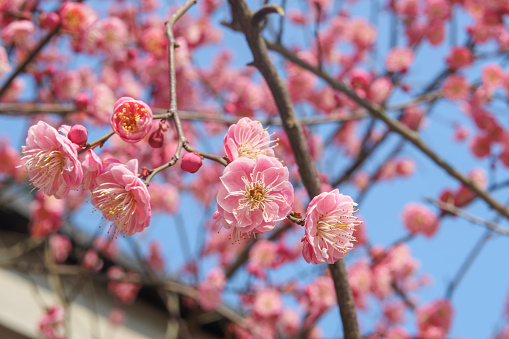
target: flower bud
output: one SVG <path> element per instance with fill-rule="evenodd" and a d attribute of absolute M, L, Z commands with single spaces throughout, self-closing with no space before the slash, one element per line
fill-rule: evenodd
<path fill-rule="evenodd" d="M 164 135 L 161 130 L 158 129 L 158 130 L 152 133 L 149 138 L 149 143 L 151 147 L 156 148 L 161 148 L 163 144 L 164 140 Z"/>
<path fill-rule="evenodd" d="M 194 152 L 190 152 L 192 153 L 187 153 L 183 156 L 181 164 L 181 168 L 185 171 L 190 172 L 188 173 L 193 173 L 197 172 L 202 165 L 202 160 L 201 156 Z"/>
<path fill-rule="evenodd" d="M 54 12 L 42 12 L 39 17 L 39 21 L 41 28 L 46 29 L 52 30 L 55 29 L 60 22 L 60 18 L 58 14 Z"/>
<path fill-rule="evenodd" d="M 88 138 L 88 133 L 87 129 L 83 126 L 78 124 L 72 126 L 70 130 L 69 129 L 68 137 L 72 142 L 78 145 L 83 147 L 86 143 Z"/>
<path fill-rule="evenodd" d="M 79 93 L 75 96 L 74 101 L 74 103 L 77 108 L 81 110 L 83 110 L 87 108 L 89 100 L 88 94 L 84 93 Z"/>

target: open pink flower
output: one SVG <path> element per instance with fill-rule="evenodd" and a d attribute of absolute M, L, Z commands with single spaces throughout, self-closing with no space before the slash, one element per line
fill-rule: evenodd
<path fill-rule="evenodd" d="M 150 131 L 152 127 L 152 118 L 153 116 L 152 111 L 147 104 L 129 97 L 123 97 L 115 103 L 113 115 L 111 117 L 111 126 L 117 135 L 119 135 L 122 140 L 129 143 L 135 143 L 141 141 Z"/>
<path fill-rule="evenodd" d="M 27 44 L 29 38 L 34 32 L 36 28 L 32 21 L 28 20 L 21 20 L 17 21 L 13 21 L 2 29 L 1 36 L 3 41 L 5 45 L 9 45 L 13 43 L 21 46 Z"/>
<path fill-rule="evenodd" d="M 406 72 L 406 71 L 414 61 L 414 52 L 410 48 L 404 47 L 394 47 L 388 54 L 385 60 L 386 67 L 389 72 Z"/>
<path fill-rule="evenodd" d="M 356 204 L 350 196 L 340 194 L 338 188 L 328 193 L 325 192 L 313 198 L 307 209 L 305 225 L 305 235 L 303 238 L 303 255 L 306 262 L 317 264 L 325 262 L 331 264 L 344 257 L 346 253 L 352 249 L 355 239 L 352 235 L 355 229 L 362 221 L 353 215 Z"/>
<path fill-rule="evenodd" d="M 422 233 L 428 237 L 433 236 L 436 232 L 439 225 L 439 221 L 436 215 L 430 210 L 426 207 L 416 203 L 410 203 L 405 206 L 403 210 L 402 215 L 403 222 L 408 231 L 412 233 Z"/>
<path fill-rule="evenodd" d="M 266 288 L 257 293 L 254 303 L 254 310 L 255 314 L 263 318 L 276 317 L 280 315 L 283 309 L 283 304 L 282 299 L 280 294 L 276 289 Z"/>
<path fill-rule="evenodd" d="M 68 237 L 64 235 L 58 234 L 52 234 L 49 239 L 49 246 L 55 262 L 60 264 L 64 262 L 67 258 L 72 248 L 72 244 Z"/>
<path fill-rule="evenodd" d="M 261 155 L 274 156 L 273 146 L 270 145 L 274 142 L 270 140 L 271 135 L 264 129 L 259 121 L 253 121 L 248 118 L 241 118 L 238 123 L 230 126 L 227 133 L 224 138 L 223 143 L 224 150 L 230 161 L 233 161 L 238 158 L 245 157 L 252 159 L 256 159 L 257 155 Z"/>
<path fill-rule="evenodd" d="M 24 157 L 22 158 L 25 162 L 24 165 L 30 180 L 34 187 L 44 191 L 45 195 L 54 196 L 59 199 L 63 198 L 72 190 L 78 189 L 81 184 L 83 177 L 82 167 L 79 161 L 77 152 L 78 146 L 74 144 L 68 139 L 58 133 L 56 129 L 42 121 L 40 121 L 29 129 L 26 141 L 26 146 L 22 146 Z"/>
<path fill-rule="evenodd" d="M 150 196 L 147 188 L 143 181 L 137 176 L 138 170 L 138 161 L 134 159 L 125 164 L 113 163 L 106 167 L 103 173 L 96 178 L 97 187 L 92 193 L 91 202 L 98 210 L 102 212 L 105 219 L 114 222 L 116 226 L 113 237 L 121 232 L 125 234 L 132 235 L 137 232 L 141 232 L 145 228 L 149 226 L 151 217 Z"/>
<path fill-rule="evenodd" d="M 214 216 L 215 221 L 231 231 L 233 242 L 251 232 L 259 233 L 272 230 L 277 222 L 285 219 L 292 209 L 294 198 L 293 185 L 288 181 L 289 171 L 276 158 L 259 155 L 256 161 L 246 158 L 240 158 L 234 161 L 226 167 L 220 179 L 223 185 L 219 190 L 217 197 L 217 206 L 218 210 Z"/>

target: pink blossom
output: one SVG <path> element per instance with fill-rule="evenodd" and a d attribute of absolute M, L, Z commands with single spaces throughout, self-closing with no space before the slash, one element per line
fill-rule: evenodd
<path fill-rule="evenodd" d="M 386 57 L 385 62 L 386 67 L 388 72 L 406 72 L 409 66 L 413 63 L 414 59 L 414 52 L 410 48 L 404 47 L 395 47 L 390 50 Z"/>
<path fill-rule="evenodd" d="M 428 40 L 432 46 L 438 46 L 444 41 L 445 35 L 445 26 L 443 21 L 436 21 L 429 24 L 426 28 L 426 36 Z"/>
<path fill-rule="evenodd" d="M 197 300 L 201 307 L 206 311 L 210 311 L 215 309 L 221 305 L 222 298 L 221 294 L 222 290 L 213 285 L 210 281 L 205 280 L 199 284 L 198 289 L 198 293 Z"/>
<path fill-rule="evenodd" d="M 116 326 L 121 325 L 125 320 L 125 312 L 121 309 L 117 308 L 113 308 L 115 309 L 111 310 L 108 316 L 108 321 L 109 319 L 110 323 Z"/>
<path fill-rule="evenodd" d="M 255 160 L 258 155 L 265 155 L 271 157 L 275 156 L 273 149 L 276 145 L 270 146 L 276 141 L 271 141 L 271 135 L 264 129 L 259 121 L 253 121 L 248 118 L 242 118 L 237 123 L 230 126 L 223 140 L 223 145 L 225 153 L 230 161 L 243 157 Z"/>
<path fill-rule="evenodd" d="M 148 105 L 142 101 L 135 100 L 129 97 L 123 97 L 117 101 L 114 106 L 114 111 L 111 117 L 111 126 L 114 132 L 124 141 L 130 143 L 135 143 L 141 141 L 150 131 L 152 127 L 152 118 L 153 116 L 152 111 Z"/>
<path fill-rule="evenodd" d="M 442 85 L 443 94 L 445 98 L 454 101 L 459 100 L 463 100 L 467 99 L 470 91 L 469 84 L 466 78 L 457 74 L 453 74 L 447 77 Z"/>
<path fill-rule="evenodd" d="M 96 20 L 96 16 L 90 7 L 84 4 L 75 2 L 65 2 L 59 11 L 60 18 L 63 29 L 71 34 L 76 34 L 87 28 Z"/>
<path fill-rule="evenodd" d="M 369 183 L 370 178 L 369 174 L 365 171 L 357 171 L 354 175 L 352 179 L 352 183 L 361 191 L 366 189 Z"/>
<path fill-rule="evenodd" d="M 348 277 L 356 307 L 363 309 L 367 309 L 367 296 L 371 289 L 373 279 L 371 269 L 369 265 L 366 261 L 361 260 L 356 262 L 348 267 Z"/>
<path fill-rule="evenodd" d="M 288 170 L 275 158 L 259 154 L 256 161 L 246 158 L 239 158 L 228 165 L 220 178 L 222 183 L 217 196 L 217 211 L 214 216 L 217 223 L 230 230 L 232 241 L 236 241 L 241 237 L 248 236 L 251 232 L 260 233 L 273 229 L 277 222 L 285 219 L 292 209 L 294 198 L 293 187 L 288 180 Z"/>
<path fill-rule="evenodd" d="M 277 325 L 282 334 L 288 337 L 292 337 L 296 336 L 299 332 L 301 327 L 301 320 L 299 314 L 294 310 L 289 308 L 284 310 L 281 314 L 278 319 L 278 323 Z"/>
<path fill-rule="evenodd" d="M 468 139 L 469 131 L 468 127 L 464 126 L 458 126 L 455 128 L 454 135 L 454 140 L 458 142 L 461 141 L 465 140 L 467 137 Z"/>
<path fill-rule="evenodd" d="M 388 99 L 392 92 L 392 85 L 391 80 L 387 77 L 381 77 L 375 79 L 370 85 L 368 91 L 368 99 L 372 102 L 376 104 L 382 104 Z"/>
<path fill-rule="evenodd" d="M 491 64 L 484 66 L 484 67 L 482 71 L 482 82 L 487 88 L 491 88 L 492 89 L 502 85 L 503 77 L 503 69 L 497 64 Z"/>
<path fill-rule="evenodd" d="M 191 153 L 187 153 L 182 157 L 181 168 L 185 171 L 190 173 L 194 173 L 198 171 L 202 165 L 202 160 L 201 156 L 194 152 L 189 152 Z"/>
<path fill-rule="evenodd" d="M 47 29 L 51 30 L 55 29 L 60 22 L 60 18 L 58 14 L 54 12 L 41 12 L 39 16 L 39 23 L 41 28 L 43 29 Z"/>
<path fill-rule="evenodd" d="M 84 171 L 82 189 L 87 190 L 93 191 L 97 186 L 97 177 L 102 173 L 104 166 L 102 161 L 96 153 L 91 149 L 90 149 L 79 155 L 83 170 Z"/>
<path fill-rule="evenodd" d="M 449 18 L 451 13 L 451 7 L 447 1 L 443 0 L 426 0 L 426 7 L 425 12 L 427 17 L 430 22 L 436 21 L 440 21 L 445 20 Z"/>
<path fill-rule="evenodd" d="M 58 306 L 54 306 L 47 309 L 43 315 L 39 319 L 39 330 L 44 339 L 61 339 L 65 338 L 64 308 Z"/>
<path fill-rule="evenodd" d="M 53 86 L 53 91 L 55 95 L 58 99 L 66 101 L 71 100 L 76 96 L 81 89 L 82 86 L 81 79 L 79 72 L 75 71 L 61 71 L 56 74 L 52 82 Z"/>
<path fill-rule="evenodd" d="M 384 305 L 383 310 L 384 315 L 390 322 L 395 323 L 403 323 L 404 321 L 405 316 L 406 306 L 402 301 L 397 301 Z"/>
<path fill-rule="evenodd" d="M 303 238 L 303 255 L 306 262 L 316 264 L 326 262 L 331 264 L 344 257 L 347 252 L 353 248 L 353 243 L 355 239 L 352 235 L 357 225 L 361 223 L 358 218 L 353 215 L 356 204 L 351 197 L 339 193 L 338 188 L 328 193 L 323 193 L 313 198 L 307 209 L 305 223 L 305 235 Z"/>
<path fill-rule="evenodd" d="M 52 234 L 49 239 L 49 246 L 55 262 L 59 264 L 63 263 L 67 258 L 72 248 L 72 245 L 68 237 L 60 234 Z"/>
<path fill-rule="evenodd" d="M 111 121 L 111 109 L 115 104 L 115 97 L 113 92 L 109 86 L 103 83 L 98 83 L 92 86 L 92 100 L 89 108 L 97 123 L 104 124 Z"/>
<path fill-rule="evenodd" d="M 345 37 L 347 41 L 351 42 L 356 45 L 356 47 L 360 49 L 364 49 L 371 46 L 376 40 L 377 34 L 376 28 L 363 18 L 352 18 L 348 23 L 346 27 Z"/>
<path fill-rule="evenodd" d="M 288 17 L 291 22 L 297 25 L 304 26 L 307 24 L 307 18 L 305 14 L 301 11 L 293 8 L 288 10 Z"/>
<path fill-rule="evenodd" d="M 414 130 L 418 130 L 419 128 L 423 128 L 426 124 L 425 113 L 424 109 L 419 106 L 412 105 L 404 109 L 403 115 L 400 121 L 409 128 Z"/>
<path fill-rule="evenodd" d="M 416 166 L 415 162 L 410 158 L 403 158 L 398 160 L 396 164 L 396 169 L 398 174 L 404 176 L 409 176 L 413 174 L 415 172 Z"/>
<path fill-rule="evenodd" d="M 271 288 L 267 288 L 257 292 L 254 303 L 254 313 L 259 316 L 263 318 L 268 318 L 275 317 L 279 316 L 282 311 L 283 305 L 282 299 L 279 292 Z"/>
<path fill-rule="evenodd" d="M 178 208 L 180 199 L 179 194 L 178 188 L 171 184 L 167 183 L 152 182 L 149 187 L 149 191 L 151 196 L 151 207 L 155 212 L 172 213 L 170 214 L 176 213 Z"/>
<path fill-rule="evenodd" d="M 64 201 L 51 196 L 45 196 L 39 192 L 36 194 L 36 198 L 30 205 L 30 217 L 31 221 L 30 234 L 34 239 L 43 239 L 51 233 L 56 232 L 62 225 L 62 219 L 64 212 Z"/>
<path fill-rule="evenodd" d="M 402 214 L 402 219 L 405 227 L 409 232 L 414 233 L 421 233 L 429 237 L 433 236 L 438 229 L 439 221 L 436 215 L 432 212 L 426 207 L 416 203 L 408 203 L 404 208 Z"/>
<path fill-rule="evenodd" d="M 149 250 L 149 254 L 147 260 L 151 268 L 156 272 L 160 272 L 164 271 L 165 267 L 165 260 L 161 251 L 161 244 L 157 241 L 151 241 L 150 243 Z"/>
<path fill-rule="evenodd" d="M 384 338 L 387 339 L 409 339 L 413 338 L 403 327 L 399 326 L 395 326 L 386 330 L 384 334 Z M 431 338 L 427 337 L 425 337 L 429 339 Z"/>
<path fill-rule="evenodd" d="M 83 258 L 82 265 L 85 271 L 98 271 L 102 268 L 103 264 L 103 261 L 99 258 L 98 254 L 95 250 L 91 249 L 88 249 Z"/>
<path fill-rule="evenodd" d="M 451 48 L 448 57 L 447 55 L 446 61 L 449 67 L 454 70 L 458 70 L 471 65 L 473 61 L 473 56 L 471 51 L 467 47 L 461 46 L 455 46 Z"/>
<path fill-rule="evenodd" d="M 482 134 L 478 134 L 471 140 L 470 145 L 470 149 L 473 154 L 477 157 L 479 158 L 483 158 L 491 154 L 491 141 L 488 135 Z"/>
<path fill-rule="evenodd" d="M 264 279 L 268 268 L 275 267 L 277 258 L 276 257 L 278 249 L 277 244 L 271 241 L 265 240 L 260 240 L 254 244 L 249 254 L 249 262 L 247 266 L 247 270 L 252 274 L 260 278 Z"/>
<path fill-rule="evenodd" d="M 442 332 L 444 337 L 449 331 L 452 321 L 453 314 L 454 312 L 452 306 L 448 300 L 444 299 L 439 299 L 431 303 L 417 308 L 416 315 L 417 323 L 419 334 L 425 336 L 425 333 L 431 328 L 436 328 Z"/>
<path fill-rule="evenodd" d="M 97 22 L 96 24 L 101 33 L 101 38 L 100 45 L 102 49 L 108 52 L 115 52 L 119 51 L 123 49 L 127 43 L 128 35 L 129 35 L 127 26 L 120 18 L 116 17 L 107 17 Z"/>
<path fill-rule="evenodd" d="M 113 261 L 115 261 L 120 251 L 116 242 L 112 239 L 105 239 L 97 237 L 94 241 L 93 244 L 94 248 L 108 258 Z"/>
<path fill-rule="evenodd" d="M 1 77 L 5 74 L 11 71 L 12 67 L 10 66 L 8 56 L 6 51 L 4 47 L 2 46 L 0 46 L 0 77 Z"/>
<path fill-rule="evenodd" d="M 121 267 L 117 266 L 113 266 L 108 269 L 107 274 L 108 278 L 111 279 L 108 283 L 108 289 L 115 297 L 117 301 L 123 304 L 132 304 L 137 297 L 138 293 L 142 286 L 134 281 L 139 280 L 139 274 L 132 272 L 125 272 Z M 128 281 L 121 281 L 126 280 Z"/>
<path fill-rule="evenodd" d="M 72 142 L 82 147 L 84 147 L 87 141 L 88 137 L 88 131 L 84 126 L 77 124 L 75 124 L 70 128 L 68 133 L 67 136 Z"/>
<path fill-rule="evenodd" d="M 113 163 L 107 166 L 102 174 L 96 178 L 97 187 L 92 193 L 91 201 L 95 208 L 102 212 L 105 219 L 114 222 L 115 228 L 113 235 L 114 238 L 120 232 L 131 236 L 149 226 L 151 214 L 150 200 L 150 196 L 147 188 L 143 181 L 137 176 L 138 170 L 138 161 L 134 159 L 125 164 Z"/>
<path fill-rule="evenodd" d="M 3 41 L 5 45 L 9 45 L 14 43 L 20 46 L 26 45 L 28 43 L 28 39 L 35 31 L 35 26 L 32 21 L 28 20 L 21 20 L 17 21 L 14 21 L 2 29 L 1 36 Z"/>
<path fill-rule="evenodd" d="M 149 27 L 141 34 L 140 41 L 142 46 L 144 50 L 152 54 L 155 58 L 160 58 L 166 54 L 167 44 L 167 39 L 164 31 L 162 27 Z"/>
<path fill-rule="evenodd" d="M 30 127 L 26 141 L 26 146 L 22 146 L 24 156 L 25 168 L 34 187 L 44 191 L 47 195 L 62 199 L 72 190 L 78 189 L 81 184 L 83 177 L 82 167 L 78 159 L 77 150 L 78 146 L 74 144 L 68 139 L 59 134 L 56 129 L 40 120 L 37 124 Z"/>
<path fill-rule="evenodd" d="M 309 308 L 310 313 L 321 314 L 336 304 L 336 295 L 333 282 L 331 276 L 319 276 L 303 289 L 304 290 L 310 303 Z"/>

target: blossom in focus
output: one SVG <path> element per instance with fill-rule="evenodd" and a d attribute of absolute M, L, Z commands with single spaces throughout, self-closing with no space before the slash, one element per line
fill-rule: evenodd
<path fill-rule="evenodd" d="M 277 222 L 285 219 L 287 215 L 291 212 L 294 200 L 294 193 L 292 184 L 288 180 L 289 174 L 288 169 L 281 164 L 276 158 L 259 155 L 256 161 L 246 158 L 239 158 L 228 165 L 220 178 L 222 183 L 217 196 L 217 212 L 213 215 L 217 223 L 230 230 L 232 241 L 236 241 L 240 238 L 244 238 L 252 232 L 259 233 L 272 230 Z"/>
<path fill-rule="evenodd" d="M 305 223 L 305 235 L 302 240 L 304 242 L 303 247 L 303 255 L 306 262 L 316 264 L 326 262 L 331 264 L 344 257 L 346 253 L 353 248 L 353 244 L 356 240 L 352 235 L 355 229 L 362 221 L 353 215 L 356 204 L 350 196 L 340 194 L 338 188 L 328 193 L 325 192 L 313 198 L 307 209 Z"/>
<path fill-rule="evenodd" d="M 405 227 L 409 232 L 414 233 L 421 233 L 429 237 L 433 236 L 436 232 L 439 225 L 439 221 L 437 216 L 430 210 L 426 207 L 422 205 L 415 203 L 408 203 L 403 209 L 402 215 L 402 219 Z"/>
<path fill-rule="evenodd" d="M 241 157 L 244 157 L 255 160 L 258 155 L 274 156 L 273 148 L 277 145 L 270 145 L 276 141 L 271 141 L 271 135 L 264 129 L 259 121 L 253 121 L 248 118 L 241 118 L 238 123 L 230 126 L 223 140 L 223 146 L 226 154 L 229 160 L 232 161 Z"/>
<path fill-rule="evenodd" d="M 147 104 L 129 97 L 123 97 L 117 101 L 114 106 L 114 111 L 111 117 L 111 126 L 114 132 L 124 141 L 130 143 L 135 143 L 141 141 L 150 131 L 152 127 L 152 118 L 153 116 L 152 111 Z"/>
<path fill-rule="evenodd" d="M 120 232 L 128 235 L 132 235 L 137 232 L 141 232 L 144 228 L 149 226 L 151 217 L 150 196 L 147 188 L 143 181 L 137 176 L 138 170 L 138 161 L 134 159 L 125 164 L 113 163 L 107 166 L 102 174 L 96 178 L 97 187 L 92 193 L 91 201 L 95 208 L 102 212 L 103 216 L 106 220 L 112 221 L 116 226 L 113 236 L 114 237 Z"/>
<path fill-rule="evenodd" d="M 78 146 L 57 132 L 57 130 L 43 121 L 39 121 L 37 124 L 30 127 L 26 141 L 26 146 L 22 146 L 24 157 L 24 165 L 33 186 L 43 191 L 47 195 L 62 199 L 72 190 L 78 189 L 81 184 L 83 178 L 83 174 L 81 164 L 78 159 L 77 150 Z"/>

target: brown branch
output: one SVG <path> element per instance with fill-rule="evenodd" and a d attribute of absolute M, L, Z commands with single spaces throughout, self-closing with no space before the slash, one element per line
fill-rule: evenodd
<path fill-rule="evenodd" d="M 440 157 L 435 153 L 421 140 L 416 132 L 408 128 L 396 120 L 388 116 L 383 108 L 375 106 L 370 103 L 366 100 L 361 98 L 350 88 L 345 84 L 334 78 L 324 71 L 314 66 L 309 64 L 279 44 L 267 42 L 267 46 L 271 49 L 279 53 L 289 60 L 303 68 L 313 73 L 324 80 L 334 89 L 343 93 L 360 106 L 364 108 L 371 115 L 383 121 L 390 129 L 398 134 L 411 143 L 426 155 L 436 164 L 443 169 L 450 175 L 456 179 L 482 199 L 490 206 L 504 216 L 509 219 L 509 209 L 492 197 L 489 193 L 475 185 L 472 180 L 461 173 Z"/>
<path fill-rule="evenodd" d="M 253 13 L 247 7 L 245 1 L 229 0 L 232 13 L 233 26 L 238 27 L 244 34 L 254 58 L 253 64 L 260 72 L 269 86 L 281 116 L 284 128 L 290 142 L 302 180 L 310 198 L 321 193 L 320 184 L 315 167 L 300 125 L 296 117 L 290 97 L 285 83 L 278 73 L 269 57 L 266 43 L 262 37 L 260 24 L 252 24 Z M 352 294 L 343 260 L 339 260 L 334 264 L 329 266 L 334 282 L 345 338 L 360 338 L 360 336 Z"/>
<path fill-rule="evenodd" d="M 54 114 L 64 116 L 81 110 L 72 104 L 49 103 L 0 103 L 0 115 L 11 116 L 25 116 L 41 114 Z M 238 122 L 242 118 L 235 116 L 226 116 L 219 113 L 210 114 L 191 111 L 178 111 L 180 120 L 201 121 L 222 123 L 230 125 Z M 301 125 L 311 125 L 344 122 L 363 119 L 370 115 L 363 113 L 354 113 L 348 117 L 343 114 L 333 114 L 308 117 L 303 117 L 298 120 Z M 159 108 L 153 108 L 154 119 L 169 119 L 171 116 L 167 109 Z M 258 119 L 264 125 L 282 125 L 281 118 Z"/>
<path fill-rule="evenodd" d="M 18 75 L 24 71 L 27 66 L 39 53 L 43 48 L 61 29 L 60 23 L 55 29 L 48 33 L 45 38 L 41 40 L 39 44 L 30 52 L 24 61 L 20 64 L 3 85 L 0 89 L 0 98 L 4 97 L 3 96 L 9 88 L 11 84 Z"/>
<path fill-rule="evenodd" d="M 486 227 L 492 231 L 501 235 L 509 236 L 509 230 L 500 226 L 496 223 L 479 218 L 450 203 L 446 203 L 442 201 L 437 200 L 425 197 L 424 200 L 435 205 L 440 208 L 454 215 L 456 215 L 469 221 L 475 224 Z"/>

